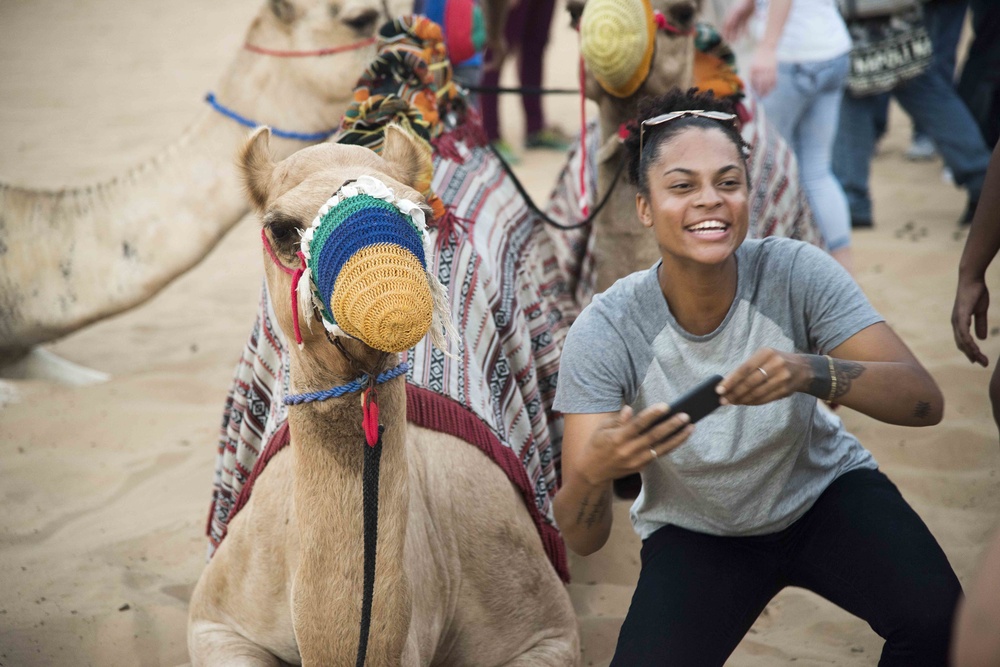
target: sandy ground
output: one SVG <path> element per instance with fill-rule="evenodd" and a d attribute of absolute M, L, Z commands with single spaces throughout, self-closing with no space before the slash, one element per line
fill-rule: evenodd
<path fill-rule="evenodd" d="M 93 326 L 48 347 L 68 360 L 111 374 L 108 382 L 78 389 L 36 380 L 14 380 L 3 386 L 20 397 L 0 411 L 0 666 L 174 665 L 186 662 L 185 630 L 187 599 L 204 563 L 204 524 L 210 496 L 216 432 L 231 372 L 252 322 L 261 272 L 254 221 L 240 222 L 207 259 L 140 308 Z M 258 3 L 247 0 L 194 1 L 4 0 L 0 12 L 0 181 L 38 188 L 103 181 L 157 153 L 186 127 L 239 44 Z M 954 348 L 949 320 L 963 235 L 954 225 L 965 196 L 941 180 L 941 164 L 903 161 L 909 122 L 894 110 L 891 132 L 873 163 L 877 229 L 855 235 L 857 276 L 867 294 L 939 381 L 948 402 L 943 424 L 920 430 L 889 426 L 845 410 L 843 417 L 930 526 L 965 584 L 1000 513 L 999 447 L 986 396 L 988 371 L 970 365 Z M 867 625 L 812 594 L 789 589 L 775 598 L 733 656 L 731 665 L 875 665 L 882 642 Z M 638 572 L 638 543 L 627 521 L 627 504 L 618 503 L 612 542 L 594 557 L 571 559 L 574 583 L 569 586 L 583 629 L 584 665 L 607 665 Z M 576 43 L 560 13 L 547 66 L 550 85 L 574 86 Z M 536 199 L 543 201 L 561 163 L 560 155 L 531 152 L 519 168 Z M 578 99 L 563 96 L 545 101 L 551 117 L 569 131 L 579 128 Z M 507 136 L 519 144 L 522 117 L 514 100 L 506 100 L 504 114 Z M 993 328 L 984 350 L 993 360 L 1000 352 L 999 329 Z"/>

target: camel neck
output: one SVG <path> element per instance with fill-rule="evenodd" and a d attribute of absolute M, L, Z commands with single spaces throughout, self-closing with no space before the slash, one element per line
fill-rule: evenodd
<path fill-rule="evenodd" d="M 302 654 L 303 664 L 350 664 L 354 662 L 364 587 L 364 516 L 363 477 L 366 442 L 362 422 L 362 408 L 357 392 L 328 400 L 290 406 L 288 419 L 293 457 L 294 480 L 293 497 L 301 559 L 295 575 L 296 614 L 304 618 L 337 619 L 338 630 L 332 632 L 326 624 L 297 626 L 297 631 L 311 636 L 298 638 L 300 647 L 309 647 L 310 655 Z M 406 412 L 405 379 L 397 378 L 378 386 L 379 420 L 383 426 L 378 502 L 377 567 L 371 628 L 392 628 L 392 632 L 372 632 L 369 637 L 368 655 L 373 664 L 398 664 L 411 614 L 409 584 L 402 568 L 409 503 L 408 467 L 405 448 Z"/>

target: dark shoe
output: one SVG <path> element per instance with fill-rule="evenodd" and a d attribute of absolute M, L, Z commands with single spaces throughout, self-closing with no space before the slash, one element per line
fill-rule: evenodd
<path fill-rule="evenodd" d="M 873 222 L 871 218 L 867 218 L 853 217 L 852 215 L 851 221 L 851 225 L 852 229 L 868 229 L 873 228 Z"/>
<path fill-rule="evenodd" d="M 514 151 L 510 144 L 505 139 L 499 139 L 491 143 L 493 147 L 503 160 L 510 166 L 515 166 L 520 164 L 521 160 L 519 156 Z"/>
<path fill-rule="evenodd" d="M 966 226 L 971 225 L 978 205 L 978 199 L 969 199 L 967 205 L 966 209 L 959 221 L 959 225 Z"/>
<path fill-rule="evenodd" d="M 525 139 L 525 148 L 530 149 L 545 149 L 561 151 L 567 150 L 571 144 L 572 138 L 565 134 L 560 128 L 545 128 L 537 132 L 528 135 Z"/>
<path fill-rule="evenodd" d="M 634 473 L 613 481 L 613 491 L 615 496 L 621 499 L 628 500 L 633 500 L 638 497 L 642 484 L 640 474 Z"/>

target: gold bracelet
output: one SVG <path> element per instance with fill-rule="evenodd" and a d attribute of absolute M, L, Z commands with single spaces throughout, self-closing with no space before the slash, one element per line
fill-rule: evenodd
<path fill-rule="evenodd" d="M 833 359 L 828 355 L 823 355 L 827 358 L 829 367 L 831 383 L 831 387 L 829 396 L 827 400 L 828 403 L 832 403 L 836 395 L 837 383 Z"/>

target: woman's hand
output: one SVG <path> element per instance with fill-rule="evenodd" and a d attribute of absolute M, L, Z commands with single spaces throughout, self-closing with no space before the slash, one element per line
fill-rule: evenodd
<path fill-rule="evenodd" d="M 625 405 L 620 412 L 609 415 L 600 421 L 578 456 L 580 474 L 591 486 L 597 486 L 639 471 L 660 456 L 669 452 L 687 440 L 694 428 L 687 413 L 680 413 L 659 424 L 655 423 L 670 411 L 664 403 L 647 408 L 635 416 L 631 407 Z"/>
<path fill-rule="evenodd" d="M 751 61 L 750 72 L 750 82 L 755 93 L 761 98 L 766 97 L 774 88 L 777 82 L 778 65 L 776 51 L 759 45 Z"/>
<path fill-rule="evenodd" d="M 601 548 L 610 534 L 612 519 L 611 505 L 613 480 L 639 471 L 685 441 L 693 431 L 689 417 L 682 413 L 658 424 L 657 420 L 669 413 L 667 405 L 660 404 L 647 408 L 635 416 L 630 407 L 624 407 L 619 412 L 586 414 L 566 414 L 562 458 L 563 483 L 553 499 L 553 515 L 567 545 L 578 554 L 587 555 Z"/>
<path fill-rule="evenodd" d="M 957 347 L 966 355 L 970 362 L 978 363 L 986 368 L 989 359 L 982 352 L 973 338 L 971 330 L 973 325 L 977 339 L 985 340 L 988 332 L 987 315 L 989 304 L 989 293 L 984 279 L 967 280 L 960 276 L 952 316 L 953 333 Z"/>
<path fill-rule="evenodd" d="M 938 423 L 943 415 L 944 399 L 935 381 L 887 324 L 878 322 L 861 330 L 829 351 L 828 355 L 786 353 L 769 348 L 762 348 L 720 382 L 718 390 L 722 404 L 760 405 L 784 398 L 796 392 L 802 392 L 826 401 L 833 401 L 887 423 L 910 426 L 928 426 Z"/>
<path fill-rule="evenodd" d="M 784 398 L 796 392 L 807 391 L 815 375 L 813 366 L 805 355 L 777 351 L 771 348 L 762 348 L 756 352 L 746 361 L 722 380 L 717 389 L 722 404 L 747 405 L 761 405 Z"/>

